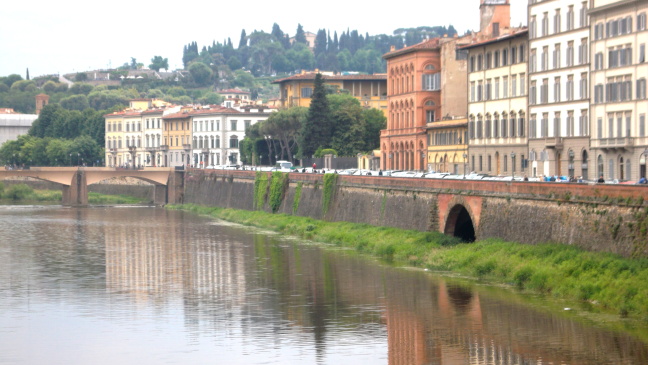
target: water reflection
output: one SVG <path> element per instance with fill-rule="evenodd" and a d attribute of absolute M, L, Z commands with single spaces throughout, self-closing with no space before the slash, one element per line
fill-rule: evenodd
<path fill-rule="evenodd" d="M 107 349 L 96 349 L 93 363 L 211 363 L 216 355 L 220 363 L 262 364 L 393 364 L 648 364 L 648 346 L 630 335 L 597 329 L 565 317 L 545 313 L 524 305 L 513 296 L 472 287 L 417 271 L 390 268 L 344 251 L 321 250 L 318 246 L 299 244 L 271 234 L 263 234 L 178 212 L 146 208 L 118 209 L 0 208 L 0 329 L 0 362 L 37 363 L 41 356 L 49 363 L 88 363 L 69 354 L 81 347 L 102 343 Z M 42 334 L 46 341 L 37 343 L 20 341 L 18 334 L 31 333 L 34 318 L 60 318 L 72 335 L 63 340 Z M 129 348 L 102 356 L 115 346 Z M 45 329 L 59 322 L 43 320 Z M 30 350 L 38 348 L 43 355 L 34 355 Z"/>

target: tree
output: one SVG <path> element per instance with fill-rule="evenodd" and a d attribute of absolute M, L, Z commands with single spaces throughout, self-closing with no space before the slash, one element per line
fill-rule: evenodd
<path fill-rule="evenodd" d="M 209 67 L 203 63 L 199 62 L 193 62 L 189 67 L 189 71 L 193 78 L 195 82 L 199 85 L 203 86 L 208 85 L 211 81 L 213 73 Z"/>
<path fill-rule="evenodd" d="M 283 109 L 270 115 L 268 119 L 261 124 L 260 129 L 261 134 L 265 136 L 270 137 L 279 143 L 279 149 L 275 150 L 275 154 L 280 155 L 280 159 L 287 159 L 292 161 L 292 157 L 297 150 L 297 146 L 299 142 L 299 137 L 302 126 L 308 114 L 308 109 L 304 107 L 294 107 L 287 109 Z"/>
<path fill-rule="evenodd" d="M 365 150 L 369 151 L 380 148 L 380 131 L 386 128 L 387 122 L 387 118 L 381 110 L 374 108 L 370 108 L 368 109 L 364 109 L 362 113 L 364 118 L 366 122 L 366 131 L 362 135 L 365 141 Z"/>
<path fill-rule="evenodd" d="M 26 80 L 30 80 L 29 70 L 27 67 L 26 72 Z"/>
<path fill-rule="evenodd" d="M 83 83 L 74 83 L 73 85 L 69 87 L 69 91 L 73 94 L 81 94 L 86 95 L 90 94 L 93 89 L 93 86 L 89 84 Z"/>
<path fill-rule="evenodd" d="M 33 122 L 31 127 L 27 133 L 31 136 L 43 138 L 50 133 L 51 126 L 53 123 L 56 112 L 62 107 L 58 104 L 49 104 L 44 106 L 39 115 L 37 119 Z"/>
<path fill-rule="evenodd" d="M 160 56 L 154 56 L 151 60 L 151 65 L 150 63 L 149 68 L 159 72 L 161 68 L 162 69 L 168 70 L 169 68 L 168 62 L 168 58 L 163 58 Z"/>
<path fill-rule="evenodd" d="M 350 156 L 366 150 L 366 146 L 364 142 L 363 135 L 366 130 L 366 124 L 362 114 L 362 108 L 359 101 L 353 96 L 346 94 L 333 94 L 326 96 L 330 106 L 330 118 L 333 124 L 331 141 L 330 146 L 338 152 L 342 156 Z"/>
<path fill-rule="evenodd" d="M 307 45 L 307 40 L 305 36 L 305 33 L 301 24 L 298 24 L 295 37 L 295 44 L 302 44 Z"/>
<path fill-rule="evenodd" d="M 64 108 L 70 110 L 76 110 L 80 111 L 84 110 L 89 107 L 88 98 L 84 95 L 73 95 L 66 98 L 61 99 L 59 103 Z"/>
<path fill-rule="evenodd" d="M 315 79 L 313 92 L 307 118 L 302 126 L 301 135 L 301 156 L 311 156 L 320 146 L 325 147 L 330 147 L 332 132 L 334 126 L 330 117 L 330 110 L 322 76 L 319 72 Z"/>

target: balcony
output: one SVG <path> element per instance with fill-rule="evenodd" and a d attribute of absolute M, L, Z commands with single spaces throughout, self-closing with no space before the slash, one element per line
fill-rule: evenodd
<path fill-rule="evenodd" d="M 615 138 L 591 139 L 591 146 L 594 148 L 600 148 L 605 150 L 628 149 L 634 147 L 634 139 L 630 137 L 619 137 Z"/>
<path fill-rule="evenodd" d="M 165 152 L 169 150 L 169 146 L 167 145 L 162 145 L 159 147 L 162 152 Z"/>
<path fill-rule="evenodd" d="M 545 138 L 545 147 L 548 148 L 552 148 L 558 150 L 562 150 L 564 146 L 563 143 L 563 138 L 561 137 L 547 137 L 549 138 Z"/>

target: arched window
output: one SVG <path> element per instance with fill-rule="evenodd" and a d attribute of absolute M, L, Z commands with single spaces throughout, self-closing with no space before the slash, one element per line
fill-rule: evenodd
<path fill-rule="evenodd" d="M 221 146 L 221 141 L 220 136 L 216 136 L 215 139 L 215 148 L 220 148 Z"/>
<path fill-rule="evenodd" d="M 599 176 L 603 176 L 604 174 L 604 166 L 602 154 L 597 157 L 597 173 Z"/>

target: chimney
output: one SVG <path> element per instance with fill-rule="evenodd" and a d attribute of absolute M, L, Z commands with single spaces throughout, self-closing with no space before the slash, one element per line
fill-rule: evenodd
<path fill-rule="evenodd" d="M 392 45 L 390 47 L 390 52 L 391 52 L 395 51 L 395 47 L 396 46 Z"/>

